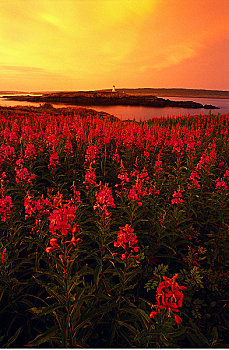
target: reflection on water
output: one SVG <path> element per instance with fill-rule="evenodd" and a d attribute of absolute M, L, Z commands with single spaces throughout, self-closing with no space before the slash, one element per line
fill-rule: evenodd
<path fill-rule="evenodd" d="M 154 107 L 132 106 L 82 106 L 98 111 L 102 111 L 114 115 L 118 117 L 122 120 L 127 120 L 127 119 L 139 121 L 142 120 L 142 121 L 150 119 L 150 118 L 159 117 L 175 116 L 190 115 L 209 114 L 211 112 L 216 114 L 220 113 L 222 114 L 229 113 L 229 99 L 200 98 L 194 98 L 172 97 L 162 97 L 172 100 L 189 100 L 203 104 L 210 104 L 221 108 L 219 109 L 211 111 L 207 109 L 198 109 L 182 108 L 170 107 L 158 108 Z M 37 102 L 15 101 L 5 99 L 0 97 L 0 106 L 39 106 L 43 103 Z M 76 108 L 80 106 L 68 105 L 52 103 L 52 105 L 56 108 L 71 107 Z"/>
<path fill-rule="evenodd" d="M 210 114 L 208 113 L 216 114 L 220 113 L 222 114 L 229 113 L 229 99 L 198 98 L 166 97 L 162 97 L 166 99 L 181 101 L 189 100 L 203 104 L 210 104 L 221 108 L 211 110 L 202 108 L 200 109 L 169 107 L 158 108 L 154 107 L 132 106 L 92 106 L 90 107 L 98 111 L 104 111 L 108 113 L 112 114 L 118 117 L 123 120 L 127 119 L 139 121 L 142 120 L 142 121 L 147 120 L 151 118 L 157 117 L 180 116 L 185 115 L 189 115 Z"/>

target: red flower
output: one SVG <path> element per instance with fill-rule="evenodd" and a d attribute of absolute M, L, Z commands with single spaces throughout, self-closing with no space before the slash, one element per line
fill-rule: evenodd
<path fill-rule="evenodd" d="M 157 304 L 151 307 L 156 307 L 158 311 L 152 311 L 149 318 L 153 318 L 163 310 L 167 313 L 168 317 L 171 317 L 171 313 L 173 313 L 174 317 L 175 320 L 178 324 L 182 322 L 182 319 L 175 313 L 179 312 L 179 307 L 182 307 L 183 303 L 183 293 L 182 291 L 187 288 L 183 286 L 179 286 L 177 282 L 176 281 L 177 276 L 178 278 L 178 274 L 176 274 L 170 279 L 165 276 L 163 276 L 164 281 L 160 283 L 159 284 L 157 288 L 157 292 L 156 296 Z"/>
<path fill-rule="evenodd" d="M 57 243 L 58 239 L 56 238 L 52 238 L 51 240 L 50 238 L 50 243 L 51 247 L 58 247 L 59 245 Z"/>
<path fill-rule="evenodd" d="M 32 180 L 36 179 L 35 178 L 35 174 L 29 173 L 28 169 L 25 167 L 23 167 L 24 161 L 23 159 L 19 159 L 16 161 L 16 165 L 19 167 L 15 167 L 16 177 L 16 182 L 18 183 L 22 182 L 22 186 L 25 186 L 26 182 L 26 181 L 30 184 L 32 184 Z"/>
<path fill-rule="evenodd" d="M 175 322 L 176 320 L 177 324 L 179 324 L 183 321 L 182 320 L 177 314 L 174 314 Z"/>
<path fill-rule="evenodd" d="M 136 254 L 139 250 L 139 247 L 136 247 L 137 242 L 137 237 L 134 233 L 134 229 L 133 229 L 127 224 L 126 223 L 125 227 L 120 227 L 119 230 L 117 241 L 114 242 L 114 247 L 122 247 L 125 251 L 125 252 L 121 254 L 122 258 L 122 260 L 126 259 L 130 259 L 128 258 L 133 257 L 137 259 L 139 258 L 138 255 L 134 255 L 135 252 Z"/>
<path fill-rule="evenodd" d="M 90 163 L 95 164 L 95 159 L 98 157 L 99 149 L 98 147 L 92 145 L 88 147 L 86 151 L 85 158 L 85 162 L 92 162 Z"/>
<path fill-rule="evenodd" d="M 60 230 L 62 236 L 63 235 L 67 235 L 69 230 L 71 229 L 71 227 L 70 222 L 71 222 L 75 219 L 75 215 L 77 208 L 73 206 L 69 202 L 69 207 L 60 208 L 53 210 L 49 217 L 50 224 L 49 225 L 50 231 L 55 235 L 57 230 Z"/>
<path fill-rule="evenodd" d="M 97 186 L 96 179 L 95 169 L 94 171 L 93 168 L 89 168 L 91 169 L 88 169 L 85 175 L 85 179 L 83 183 L 84 184 L 90 184 L 96 186 Z M 88 186 L 85 187 L 88 189 Z"/>
<path fill-rule="evenodd" d="M 55 167 L 61 164 L 59 162 L 59 157 L 57 152 L 56 152 L 52 154 L 51 153 L 50 160 L 48 167 L 51 168 L 52 166 Z"/>
<path fill-rule="evenodd" d="M 4 248 L 2 253 L 1 260 L 1 261 L 3 265 L 6 260 L 5 253 L 6 255 L 6 248 Z"/>
<path fill-rule="evenodd" d="M 172 204 L 181 204 L 183 203 L 182 194 L 182 193 L 178 191 L 179 192 L 174 191 L 173 198 L 171 201 Z"/>
<path fill-rule="evenodd" d="M 108 207 L 112 207 L 115 208 L 114 200 L 112 196 L 112 192 L 110 188 L 109 188 L 107 184 L 105 184 L 105 186 L 100 185 L 100 190 L 96 192 L 96 203 L 94 206 L 94 210 L 99 209 L 100 209 L 104 212 L 106 216 L 109 216 L 109 214 L 107 210 Z"/>
<path fill-rule="evenodd" d="M 4 222 L 9 219 L 11 214 L 11 210 L 13 207 L 12 201 L 10 196 L 7 196 L 0 199 L 0 212 L 1 220 Z"/>
<path fill-rule="evenodd" d="M 56 248 L 52 247 L 47 247 L 46 250 L 47 253 L 50 253 Z"/>
<path fill-rule="evenodd" d="M 158 312 L 154 311 L 153 310 L 150 314 L 150 318 L 153 318 L 158 315 Z"/>

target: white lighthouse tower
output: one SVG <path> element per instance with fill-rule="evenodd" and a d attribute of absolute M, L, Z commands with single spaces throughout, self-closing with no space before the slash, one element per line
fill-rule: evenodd
<path fill-rule="evenodd" d="M 116 92 L 115 87 L 115 85 L 113 85 L 112 92 Z"/>

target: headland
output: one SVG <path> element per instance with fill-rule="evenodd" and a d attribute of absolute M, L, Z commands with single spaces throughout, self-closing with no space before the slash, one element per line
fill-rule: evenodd
<path fill-rule="evenodd" d="M 218 109 L 218 107 L 211 105 L 204 105 L 200 103 L 191 101 L 174 101 L 153 95 L 151 94 L 127 93 L 121 90 L 111 92 L 103 90 L 99 91 L 75 91 L 67 92 L 63 91 L 59 92 L 45 93 L 41 95 L 32 96 L 28 94 L 29 95 L 17 96 L 7 95 L 3 96 L 9 100 L 33 102 L 52 103 L 81 106 L 110 106 L 114 105 L 131 106 L 135 106 L 156 107 L 160 108 L 165 107 L 170 107 L 193 108 Z"/>

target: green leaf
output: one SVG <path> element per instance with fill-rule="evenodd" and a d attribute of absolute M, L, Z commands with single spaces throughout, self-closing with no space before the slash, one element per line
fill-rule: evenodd
<path fill-rule="evenodd" d="M 6 344 L 2 347 L 7 348 L 11 347 L 12 344 L 14 344 L 19 335 L 21 331 L 21 326 L 9 340 L 8 340 L 7 344 Z"/>
<path fill-rule="evenodd" d="M 213 346 L 216 345 L 216 344 L 218 340 L 218 332 L 217 327 L 213 327 L 212 332 L 212 344 Z"/>
<path fill-rule="evenodd" d="M 137 333 L 137 329 L 131 325 L 125 322 L 118 320 L 117 319 L 117 323 L 121 326 L 125 327 L 133 333 L 135 334 Z"/>
<path fill-rule="evenodd" d="M 202 346 L 205 345 L 210 346 L 208 339 L 201 333 L 197 325 L 190 319 L 190 323 L 192 326 L 196 336 L 197 336 L 198 341 L 197 344 Z M 191 337 L 193 336 L 192 334 Z"/>
<path fill-rule="evenodd" d="M 39 281 L 38 279 L 34 277 L 37 283 L 43 287 L 44 288 L 45 288 L 47 292 L 57 300 L 58 300 L 60 304 L 65 305 L 65 299 L 64 297 L 60 298 L 62 297 L 56 293 L 51 287 L 46 284 L 44 286 L 43 282 Z"/>
<path fill-rule="evenodd" d="M 165 265 L 161 264 L 156 267 L 155 268 L 153 274 L 156 276 L 161 276 L 166 275 L 166 274 L 168 270 L 168 265 Z"/>
<path fill-rule="evenodd" d="M 132 315 L 142 323 L 143 322 L 146 328 L 150 320 L 149 315 L 145 313 L 145 311 L 136 307 L 134 308 L 130 307 L 128 308 L 121 308 L 120 311 L 122 313 L 130 314 Z"/>
<path fill-rule="evenodd" d="M 58 332 L 58 327 L 56 326 L 54 326 L 46 332 L 43 333 L 38 335 L 35 339 L 31 341 L 25 346 L 30 347 L 38 346 L 46 342 L 54 340 L 56 337 L 55 338 L 55 333 Z"/>
<path fill-rule="evenodd" d="M 0 302 L 4 294 L 5 290 L 3 289 L 0 296 Z"/>
<path fill-rule="evenodd" d="M 4 335 L 0 337 L 0 342 L 2 342 L 5 337 Z"/>
<path fill-rule="evenodd" d="M 52 313 L 58 309 L 62 308 L 62 306 L 54 305 L 52 305 L 50 306 L 37 308 L 35 307 L 29 309 L 29 311 L 37 315 L 41 316 L 46 315 Z"/>

